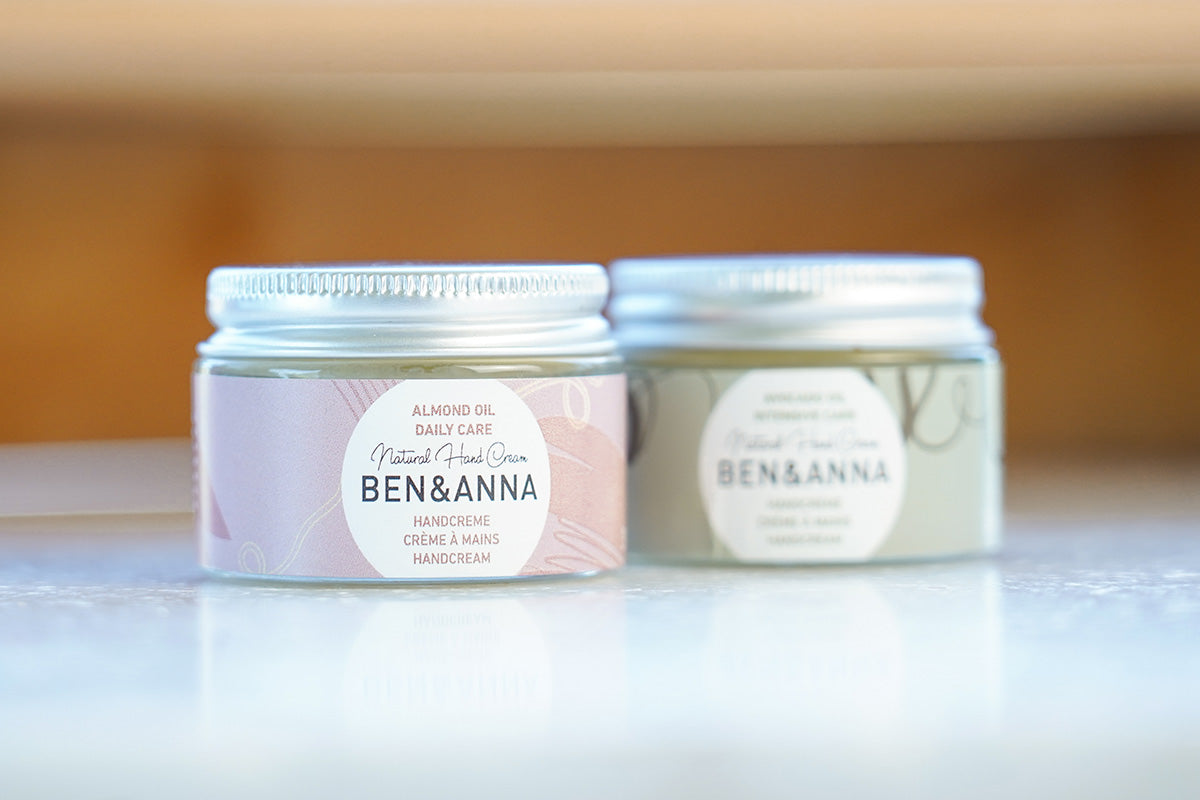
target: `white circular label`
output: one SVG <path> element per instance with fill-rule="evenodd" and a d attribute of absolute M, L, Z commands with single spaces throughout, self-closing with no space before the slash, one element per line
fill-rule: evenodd
<path fill-rule="evenodd" d="M 425 578 L 510 576 L 518 574 L 533 553 L 545 526 L 551 490 L 549 457 L 544 437 L 532 411 L 510 388 L 495 380 L 407 380 L 390 389 L 368 408 L 350 437 L 342 464 L 342 502 L 350 531 L 363 556 L 384 576 Z"/>
<path fill-rule="evenodd" d="M 903 437 L 894 413 L 878 389 L 861 373 L 847 369 L 772 369 L 747 372 L 722 394 L 704 426 L 699 449 L 699 486 L 713 532 L 739 560 L 768 562 L 855 561 L 867 559 L 887 537 L 898 514 L 904 493 L 906 465 Z"/>

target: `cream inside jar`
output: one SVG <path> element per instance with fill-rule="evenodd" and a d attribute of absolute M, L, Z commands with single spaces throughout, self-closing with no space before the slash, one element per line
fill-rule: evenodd
<path fill-rule="evenodd" d="M 630 369 L 631 437 L 629 500 L 631 550 L 645 556 L 673 561 L 781 564 L 843 563 L 984 553 L 1000 546 L 1002 492 L 1002 369 L 991 332 L 978 317 L 983 297 L 980 265 L 966 257 L 840 254 L 670 257 L 620 260 L 613 265 L 614 296 L 610 313 Z"/>
<path fill-rule="evenodd" d="M 208 280 L 208 315 L 218 330 L 200 346 L 193 381 L 197 525 L 201 565 L 217 573 L 272 578 L 350 581 L 448 581 L 591 573 L 622 565 L 625 553 L 626 383 L 609 326 L 600 314 L 609 286 L 603 268 L 588 264 L 338 264 L 217 268 Z"/>

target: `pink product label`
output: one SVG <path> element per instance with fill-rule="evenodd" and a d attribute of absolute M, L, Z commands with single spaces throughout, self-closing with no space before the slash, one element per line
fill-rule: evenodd
<path fill-rule="evenodd" d="M 619 567 L 625 556 L 625 377 L 621 375 L 526 379 L 326 380 L 259 378 L 197 374 L 194 379 L 197 511 L 202 565 L 220 570 L 257 575 L 357 579 L 453 579 L 577 573 Z"/>

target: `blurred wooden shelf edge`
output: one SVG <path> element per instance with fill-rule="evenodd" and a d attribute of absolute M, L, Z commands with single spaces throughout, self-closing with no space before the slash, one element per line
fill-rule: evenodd
<path fill-rule="evenodd" d="M 177 125 L 195 134 L 237 141 L 364 145 L 683 145 L 936 140 L 1111 135 L 1192 130 L 1200 125 L 1200 4 L 1188 2 L 934 2 L 867 0 L 860 2 L 594 2 L 308 3 L 283 9 L 274 4 L 103 2 L 0 2 L 0 114 L 11 124 L 72 119 L 128 125 Z"/>
<path fill-rule="evenodd" d="M 1200 127 L 1200 66 L 1098 68 L 1007 68 L 689 73 L 599 73 L 428 75 L 254 75 L 226 80 L 182 78 L 169 86 L 144 81 L 77 83 L 68 90 L 52 86 L 0 91 L 0 106 L 10 118 L 43 121 L 69 116 L 97 122 L 120 120 L 125 125 L 177 125 L 195 134 L 236 141 L 347 145 L 462 146 L 570 146 L 774 144 L 1068 137 L 1188 131 Z"/>

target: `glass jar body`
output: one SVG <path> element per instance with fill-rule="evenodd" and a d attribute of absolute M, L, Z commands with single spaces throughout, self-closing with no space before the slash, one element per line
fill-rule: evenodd
<path fill-rule="evenodd" d="M 296 357 L 263 352 L 254 356 L 207 353 L 196 362 L 193 381 L 198 533 L 202 565 L 217 573 L 265 578 L 348 582 L 469 581 L 597 572 L 624 562 L 625 420 L 626 394 L 621 362 L 615 355 L 356 357 Z"/>
<path fill-rule="evenodd" d="M 630 546 L 633 552 L 653 559 L 699 563 L 815 564 L 927 558 L 990 552 L 999 546 L 1001 531 L 1003 438 L 1002 367 L 996 351 L 988 345 L 951 348 L 866 349 L 759 349 L 641 348 L 628 350 L 631 401 Z"/>

